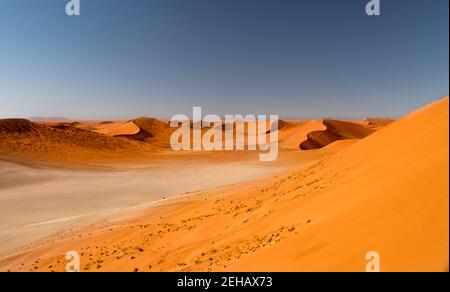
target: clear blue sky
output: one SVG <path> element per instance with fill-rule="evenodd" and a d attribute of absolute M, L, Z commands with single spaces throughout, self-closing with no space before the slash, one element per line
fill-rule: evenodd
<path fill-rule="evenodd" d="M 93 0 L 81 0 L 81 17 L 68 17 L 65 13 L 66 0 L 0 0 L 0 117 L 63 116 L 74 118 L 129 118 L 143 115 L 168 118 L 177 113 L 191 114 L 192 106 L 203 106 L 204 112 L 221 114 L 254 113 L 278 114 L 284 117 L 332 117 L 399 116 L 433 100 L 449 94 L 449 27 L 448 0 L 381 0 L 382 16 L 366 17 L 364 8 L 368 0 Z"/>

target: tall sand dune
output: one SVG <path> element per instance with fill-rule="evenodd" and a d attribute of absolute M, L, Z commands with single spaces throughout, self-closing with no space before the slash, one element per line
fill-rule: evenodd
<path fill-rule="evenodd" d="M 319 173 L 318 180 L 329 180 L 331 175 L 336 177 L 335 181 L 327 186 L 325 190 L 315 192 L 307 199 L 301 200 L 289 207 L 302 217 L 310 218 L 311 222 L 297 234 L 273 247 L 254 254 L 234 264 L 230 269 L 287 270 L 343 270 L 364 271 L 364 256 L 369 251 L 377 251 L 381 258 L 381 269 L 385 271 L 441 271 L 448 270 L 449 229 L 448 140 L 448 97 L 422 109 L 408 116 L 350 147 L 342 153 L 327 161 L 322 161 L 324 170 L 317 169 L 320 164 L 314 166 Z M 286 217 L 287 212 L 279 215 L 279 221 Z M 291 218 L 295 223 L 295 214 Z"/>

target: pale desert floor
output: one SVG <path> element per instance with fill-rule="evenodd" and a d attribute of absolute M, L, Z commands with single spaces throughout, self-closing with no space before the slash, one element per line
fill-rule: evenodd
<path fill-rule="evenodd" d="M 308 162 L 321 154 L 302 154 L 292 152 L 284 154 L 276 163 L 261 163 L 241 152 L 238 158 L 225 159 L 233 155 L 222 154 L 219 159 L 214 159 L 212 154 L 178 160 L 173 158 L 159 161 L 153 161 L 142 164 L 114 165 L 99 165 L 87 167 L 61 167 L 19 164 L 0 160 L 0 258 L 18 248 L 23 247 L 55 234 L 104 220 L 110 220 L 122 218 L 150 204 L 197 191 L 205 190 L 251 180 L 261 179 L 298 165 L 300 161 Z"/>

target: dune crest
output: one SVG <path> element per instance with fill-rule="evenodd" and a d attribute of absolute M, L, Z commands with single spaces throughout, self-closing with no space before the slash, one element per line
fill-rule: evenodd
<path fill-rule="evenodd" d="M 324 147 L 334 142 L 339 140 L 356 139 L 361 139 L 366 137 L 374 132 L 374 130 L 350 122 L 334 120 L 325 119 L 321 121 L 326 129 L 324 130 L 313 131 L 307 134 L 307 139 L 299 144 L 299 148 L 302 150 L 308 150 L 319 149 Z"/>
<path fill-rule="evenodd" d="M 292 124 L 287 127 L 283 127 L 280 132 L 280 147 L 290 149 L 313 150 L 322 148 L 336 141 L 343 140 L 347 140 L 362 139 L 375 132 L 375 130 L 365 125 L 360 125 L 353 122 L 328 119 L 321 119 L 301 123 L 298 125 Z M 377 129 L 384 127 L 380 125 Z"/>
<path fill-rule="evenodd" d="M 154 118 L 140 117 L 129 122 L 134 124 L 138 128 L 138 132 L 134 134 L 120 135 L 120 136 L 132 139 L 143 142 L 149 142 L 154 138 L 158 136 L 166 136 L 170 128 L 169 123 L 161 121 Z"/>
<path fill-rule="evenodd" d="M 321 120 L 310 120 L 312 121 L 303 122 L 298 125 L 285 130 L 280 132 L 279 136 L 280 142 L 280 147 L 290 149 L 299 149 L 299 144 L 307 139 L 307 135 L 311 132 L 324 130 L 326 129 Z"/>

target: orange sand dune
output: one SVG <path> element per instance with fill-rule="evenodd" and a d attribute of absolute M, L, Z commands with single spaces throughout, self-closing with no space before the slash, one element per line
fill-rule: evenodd
<path fill-rule="evenodd" d="M 220 270 L 237 271 L 364 271 L 366 264 L 365 256 L 368 251 L 378 251 L 382 271 L 443 271 L 449 268 L 449 226 L 448 97 L 399 120 L 335 154 L 326 156 L 301 167 L 264 181 L 246 183 L 175 199 L 152 208 L 136 218 L 67 233 L 40 246 L 0 261 L 0 269 L 7 270 L 59 271 L 65 269 L 64 255 L 67 251 L 76 250 L 81 254 L 81 269 L 85 271 L 216 271 Z"/>
<path fill-rule="evenodd" d="M 277 126 L 277 130 L 280 131 L 286 130 L 290 128 L 292 128 L 298 125 L 299 124 L 296 124 L 282 120 L 278 120 L 278 123 L 273 123 L 275 124 L 270 125 L 269 129 L 266 134 L 269 134 L 275 130 L 275 126 Z"/>
<path fill-rule="evenodd" d="M 137 125 L 140 129 L 140 131 L 132 138 L 139 140 L 145 141 L 152 138 L 156 136 L 165 130 L 169 129 L 169 125 L 168 123 L 152 118 L 143 117 L 133 120 L 133 123 Z"/>
<path fill-rule="evenodd" d="M 39 123 L 21 119 L 1 120 L 0 124 L 4 124 L 1 134 L 2 142 L 0 146 L 0 156 L 9 159 L 27 161 L 65 162 L 81 164 L 86 163 L 102 163 L 136 161 L 144 161 L 154 158 L 154 154 L 170 151 L 170 136 L 175 130 L 166 122 L 151 118 L 144 117 L 128 121 L 104 121 L 88 120 L 84 121 L 58 120 L 39 121 Z M 329 136 L 323 121 L 300 122 L 286 122 L 281 119 L 278 123 L 281 148 L 299 149 L 299 144 L 308 139 L 308 135 L 317 131 L 326 131 L 325 136 Z M 249 133 L 249 128 L 244 128 L 244 141 L 238 141 L 248 146 L 249 137 L 254 138 L 255 133 Z M 30 131 L 23 131 L 11 128 L 14 123 L 18 124 L 17 128 L 24 127 Z M 331 143 L 334 139 L 325 140 L 324 145 Z M 267 120 L 266 130 L 271 128 Z M 209 128 L 203 128 L 202 133 L 207 132 Z M 350 135 L 344 138 L 356 138 Z M 232 129 L 236 132 L 236 126 Z M 344 135 L 336 138 L 341 139 Z"/>
<path fill-rule="evenodd" d="M 299 144 L 300 149 L 305 150 L 319 149 L 328 145 L 333 142 L 340 140 L 353 139 L 360 139 L 372 134 L 374 130 L 349 122 L 334 120 L 325 119 L 322 122 L 326 129 L 322 130 L 314 131 L 307 134 L 307 139 Z"/>
<path fill-rule="evenodd" d="M 324 192 L 298 205 L 297 212 L 311 218 L 310 225 L 297 235 L 280 243 L 277 247 L 265 250 L 251 256 L 231 267 L 238 269 L 258 268 L 265 269 L 265 263 L 270 262 L 275 270 L 363 270 L 364 256 L 367 251 L 374 250 L 380 254 L 382 271 L 441 271 L 448 270 L 449 227 L 448 148 L 448 97 L 410 115 L 349 148 L 326 163 L 327 167 L 335 166 L 337 170 L 335 175 L 340 178 Z M 280 258 L 286 259 L 295 258 L 290 264 L 281 264 Z"/>
<path fill-rule="evenodd" d="M 94 120 L 90 120 L 76 121 L 68 119 L 62 120 L 53 119 L 49 120 L 43 120 L 40 119 L 36 120 L 32 120 L 32 122 L 52 127 L 74 127 L 85 130 L 94 131 L 99 122 Z"/>
<path fill-rule="evenodd" d="M 131 121 L 137 126 L 139 130 L 136 134 L 130 135 L 121 135 L 124 137 L 139 141 L 146 142 L 151 142 L 164 148 L 170 148 L 170 136 L 175 129 L 170 127 L 170 125 L 166 122 L 158 120 L 153 118 L 142 117 Z"/>
<path fill-rule="evenodd" d="M 338 140 L 355 139 L 360 139 L 372 134 L 375 130 L 364 124 L 359 124 L 354 122 L 326 119 L 314 120 L 297 124 L 291 124 L 291 126 L 280 130 L 280 147 L 290 149 L 296 149 L 309 150 L 322 148 Z M 378 129 L 383 127 L 380 123 Z"/>
<path fill-rule="evenodd" d="M 20 159 L 30 161 L 40 160 L 44 161 L 70 162 L 81 163 L 93 161 L 113 161 L 119 159 L 133 158 L 136 155 L 144 152 L 140 144 L 123 138 L 117 138 L 109 137 L 87 130 L 79 128 L 71 124 L 63 124 L 59 123 L 54 125 L 46 124 L 40 124 L 23 119 L 5 119 L 0 121 L 0 157 L 5 157 L 9 159 Z"/>
<path fill-rule="evenodd" d="M 140 129 L 135 123 L 131 121 L 125 122 L 120 121 L 118 122 L 100 122 L 95 131 L 95 132 L 108 136 L 113 136 L 111 137 L 117 136 L 134 135 L 138 133 L 139 133 Z"/>
<path fill-rule="evenodd" d="M 303 122 L 291 128 L 284 130 L 285 131 L 280 131 L 279 136 L 280 144 L 279 142 L 280 147 L 284 148 L 293 149 L 299 149 L 300 143 L 306 140 L 309 133 L 315 131 L 319 131 L 327 129 L 323 124 L 321 120 L 312 120 L 307 122 Z"/>

